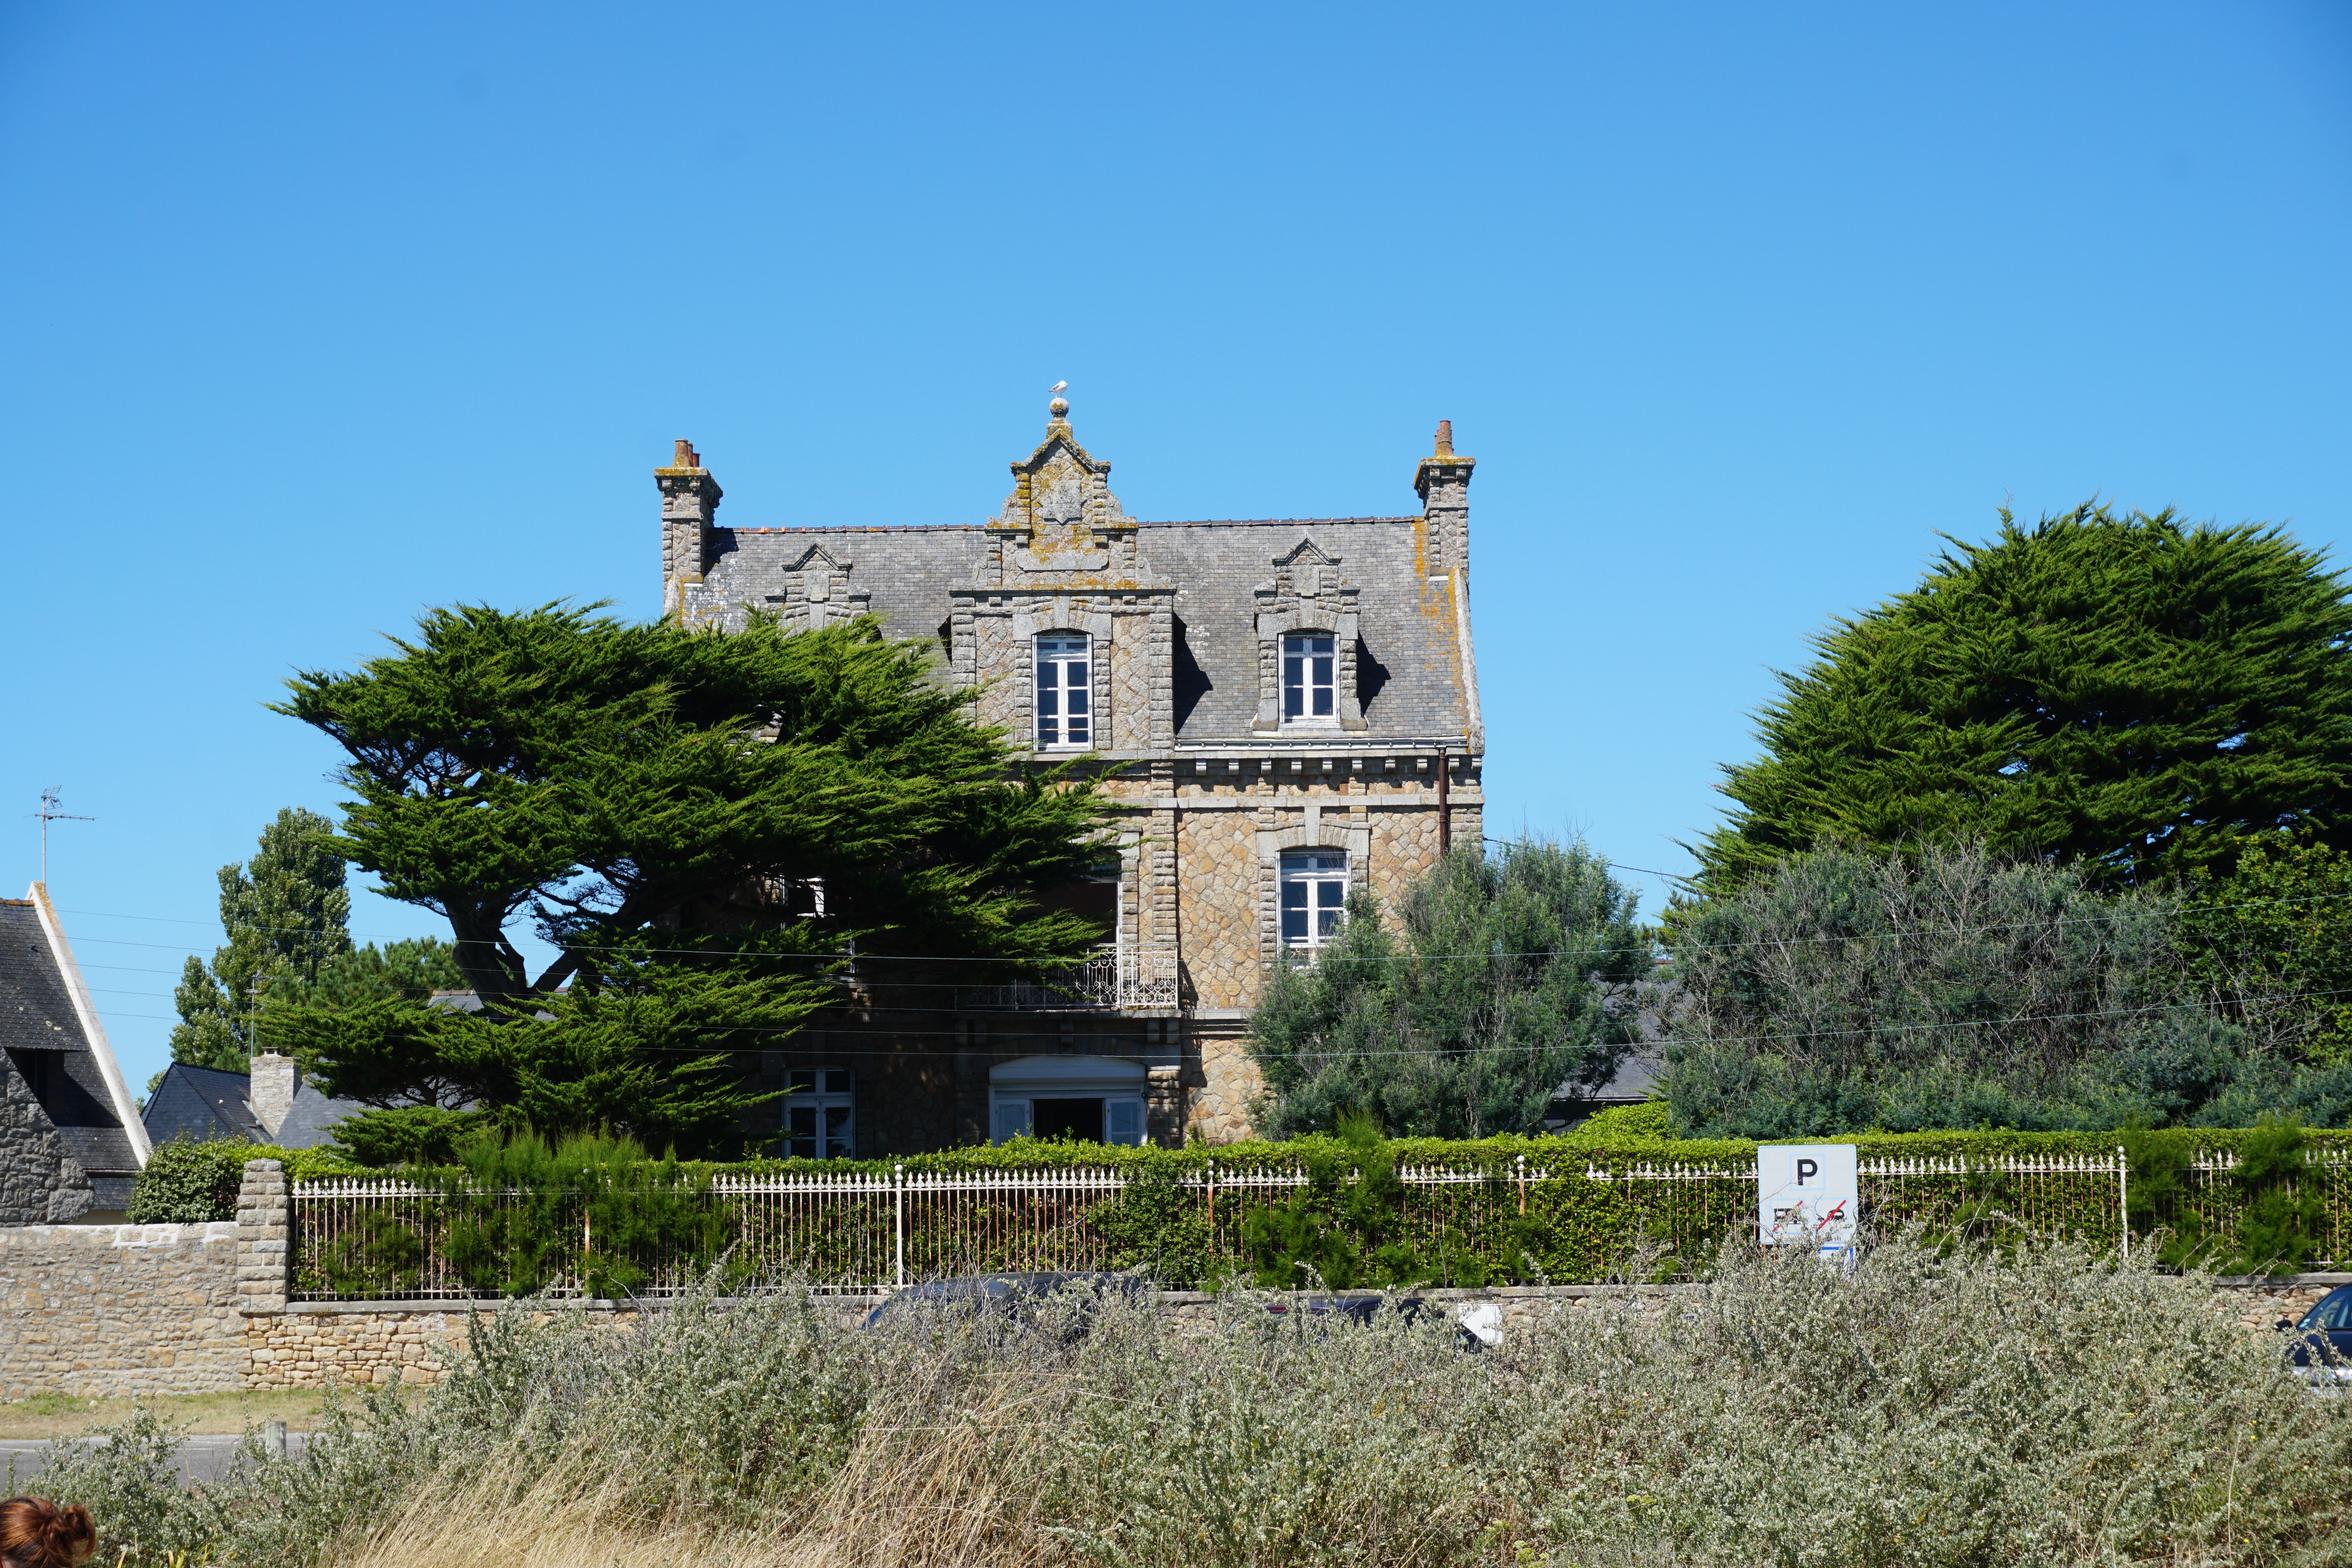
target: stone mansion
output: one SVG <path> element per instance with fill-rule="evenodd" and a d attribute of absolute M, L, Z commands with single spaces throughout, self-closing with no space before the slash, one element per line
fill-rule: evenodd
<path fill-rule="evenodd" d="M 960 988 L 950 1005 L 867 1011 L 802 1032 L 761 1064 L 785 1099 L 785 1153 L 870 1157 L 1036 1133 L 1131 1143 L 1245 1136 L 1258 1075 L 1243 1045 L 1249 1013 L 1270 967 L 1323 943 L 1354 887 L 1393 900 L 1451 844 L 1481 841 L 1483 750 L 1468 592 L 1467 492 L 1475 462 L 1454 452 L 1448 423 L 1412 475 L 1421 510 L 1401 517 L 1146 522 L 1128 516 L 1108 485 L 1110 465 L 1082 448 L 1057 398 L 1041 445 L 1011 466 L 1013 486 L 995 516 L 978 525 L 728 527 L 717 522 L 722 490 L 688 442 L 659 470 L 665 607 L 688 622 L 740 626 L 755 609 L 808 627 L 870 613 L 891 637 L 937 639 L 946 678 L 971 691 L 976 718 L 1024 741 L 1042 761 L 1088 755 L 1114 804 L 1119 860 L 1070 902 L 1116 933 L 1101 956 L 1064 985 Z"/>

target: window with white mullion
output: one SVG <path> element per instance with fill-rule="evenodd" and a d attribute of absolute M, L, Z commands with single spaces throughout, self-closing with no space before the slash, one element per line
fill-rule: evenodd
<path fill-rule="evenodd" d="M 1283 692 L 1283 717 L 1285 724 L 1335 716 L 1336 713 L 1336 664 L 1335 637 L 1327 632 L 1286 634 L 1282 642 Z"/>
<path fill-rule="evenodd" d="M 855 1157 L 854 1085 L 852 1073 L 844 1068 L 791 1070 L 783 1106 L 784 1153 L 789 1157 L 814 1159 L 843 1159 Z"/>
<path fill-rule="evenodd" d="M 1280 868 L 1280 904 L 1281 940 L 1286 948 L 1301 951 L 1317 950 L 1336 936 L 1344 918 L 1348 880 L 1348 856 L 1342 850 L 1316 850 L 1284 855 Z"/>
<path fill-rule="evenodd" d="M 1082 747 L 1091 745 L 1091 675 L 1090 638 L 1085 633 L 1045 633 L 1036 637 L 1034 716 L 1036 743 L 1040 747 Z"/>

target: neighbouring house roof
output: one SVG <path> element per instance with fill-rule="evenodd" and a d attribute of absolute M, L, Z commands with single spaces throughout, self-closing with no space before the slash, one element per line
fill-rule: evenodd
<path fill-rule="evenodd" d="M 179 1137 L 197 1142 L 226 1137 L 260 1143 L 268 1136 L 249 1103 L 250 1076 L 183 1063 L 173 1063 L 149 1096 L 142 1120 L 151 1139 L 157 1145 Z"/>
<path fill-rule="evenodd" d="M 370 1109 L 358 1102 L 331 1098 L 306 1081 L 299 1081 L 292 1105 L 271 1142 L 289 1149 L 318 1147 L 334 1141 L 334 1125 L 343 1118 Z"/>
<path fill-rule="evenodd" d="M 0 900 L 0 1051 L 5 1051 L 5 1069 L 0 1071 L 0 1097 L 23 1108 L 6 1130 L 7 1158 L 17 1192 L 7 1206 L 14 1209 L 33 1206 L 32 1186 L 56 1191 L 90 1185 L 98 1208 L 120 1207 L 128 1201 L 130 1182 L 147 1158 L 149 1144 L 98 1013 L 45 889 L 37 883 L 23 900 Z M 45 1166 L 36 1181 L 31 1166 Z"/>
<path fill-rule="evenodd" d="M 107 1036 L 44 890 L 37 884 L 26 900 L 0 900 L 0 1044 L 11 1051 L 37 1050 L 61 1052 L 57 1084 L 42 1100 L 44 1108 L 89 1173 L 136 1173 L 147 1154 L 146 1141 Z"/>
<path fill-rule="evenodd" d="M 333 1141 L 333 1125 L 344 1117 L 367 1109 L 360 1103 L 331 1098 L 306 1081 L 298 1078 L 293 1103 L 274 1134 L 262 1123 L 250 1105 L 250 1076 L 174 1062 L 150 1097 L 143 1121 L 150 1137 L 157 1145 L 179 1136 L 198 1141 L 225 1137 L 294 1149 L 320 1146 Z"/>

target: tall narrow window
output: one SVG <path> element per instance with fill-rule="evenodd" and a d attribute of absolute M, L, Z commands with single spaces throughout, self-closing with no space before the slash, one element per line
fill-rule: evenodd
<path fill-rule="evenodd" d="M 1035 711 L 1036 744 L 1041 747 L 1085 747 L 1091 744 L 1089 637 L 1082 633 L 1050 633 L 1038 636 L 1035 644 Z"/>
<path fill-rule="evenodd" d="M 1286 635 L 1283 640 L 1284 722 L 1335 715 L 1335 639 L 1330 633 L 1312 632 Z"/>
<path fill-rule="evenodd" d="M 814 1159 L 845 1159 L 855 1157 L 854 1094 L 851 1071 L 842 1068 L 790 1071 L 783 1104 L 785 1156 Z"/>
<path fill-rule="evenodd" d="M 1337 933 L 1344 915 L 1348 874 L 1347 855 L 1342 851 L 1317 850 L 1285 855 L 1280 867 L 1280 910 L 1282 944 L 1288 949 L 1314 949 L 1324 946 Z"/>

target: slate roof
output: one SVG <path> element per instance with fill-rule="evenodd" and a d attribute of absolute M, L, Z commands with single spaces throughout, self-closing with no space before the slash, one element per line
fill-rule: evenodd
<path fill-rule="evenodd" d="M 249 1108 L 250 1076 L 175 1062 L 168 1071 L 149 1100 L 142 1120 L 152 1140 L 158 1145 L 176 1136 L 197 1140 L 229 1138 L 293 1149 L 317 1147 L 332 1141 L 332 1125 L 343 1117 L 368 1108 L 357 1103 L 331 1098 L 299 1077 L 293 1104 L 273 1136 Z"/>
<path fill-rule="evenodd" d="M 250 1076 L 176 1062 L 170 1066 L 149 1098 L 142 1118 L 152 1141 L 158 1145 L 177 1137 L 201 1142 L 224 1137 L 261 1143 L 266 1135 L 249 1106 Z"/>
<path fill-rule="evenodd" d="M 1181 625 L 1174 674 L 1179 745 L 1251 744 L 1258 698 L 1255 588 L 1275 579 L 1275 561 L 1306 539 L 1339 562 L 1339 577 L 1358 588 L 1360 642 L 1358 688 L 1368 729 L 1347 735 L 1348 742 L 1376 747 L 1462 739 L 1467 721 L 1453 617 L 1429 613 L 1416 564 L 1417 516 L 1409 517 L 1138 522 L 1137 552 L 1150 575 L 1175 584 L 1173 611 Z M 756 604 L 783 591 L 784 576 L 815 543 L 848 566 L 851 590 L 870 595 L 869 607 L 892 637 L 932 638 L 951 612 L 950 588 L 974 582 L 989 544 L 984 528 L 964 526 L 736 528 L 715 527 L 715 559 L 694 600 L 710 610 Z"/>
<path fill-rule="evenodd" d="M 272 1143 L 289 1149 L 319 1147 L 332 1141 L 334 1124 L 345 1117 L 369 1109 L 360 1103 L 331 1098 L 304 1080 L 299 1082 L 293 1103 Z"/>
<path fill-rule="evenodd" d="M 0 900 L 0 1048 L 9 1052 L 56 1051 L 57 1072 L 25 1073 L 30 1081 L 46 1085 L 37 1092 L 46 1113 L 72 1154 L 99 1188 L 101 1207 L 113 1186 L 100 1178 L 134 1175 L 142 1162 L 116 1110 L 108 1075 L 112 1055 L 102 1039 L 90 1040 L 74 1006 L 71 988 L 41 923 L 39 911 L 30 900 Z"/>

